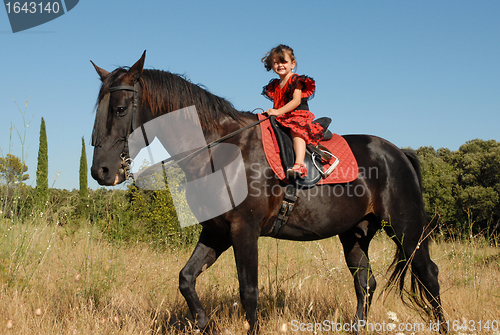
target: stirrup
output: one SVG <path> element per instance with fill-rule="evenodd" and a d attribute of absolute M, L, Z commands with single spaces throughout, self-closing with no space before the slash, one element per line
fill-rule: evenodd
<path fill-rule="evenodd" d="M 325 162 L 329 162 L 332 157 L 331 158 L 331 154 L 327 148 L 320 144 L 319 144 L 316 146 L 309 144 L 308 143 L 307 148 L 312 156 L 313 152 L 314 153 L 318 156 Z"/>
<path fill-rule="evenodd" d="M 287 170 L 287 177 L 290 179 L 303 178 L 303 179 L 307 177 L 307 171 L 308 173 L 306 166 L 303 164 L 294 164 L 294 167 L 290 169 Z M 295 166 L 298 166 L 296 169 Z"/>
<path fill-rule="evenodd" d="M 324 172 L 323 173 L 322 168 L 318 167 L 317 163 L 316 162 L 315 156 L 318 155 L 316 152 L 313 152 L 311 156 L 312 156 L 312 161 L 316 169 L 321 173 L 323 178 L 327 178 L 335 169 L 339 164 L 340 160 L 330 152 L 326 150 L 322 150 L 320 149 L 323 153 L 322 157 L 324 155 L 330 156 L 328 157 L 330 158 L 325 161 L 331 161 L 332 159 L 336 159 L 328 169 L 328 170 Z"/>

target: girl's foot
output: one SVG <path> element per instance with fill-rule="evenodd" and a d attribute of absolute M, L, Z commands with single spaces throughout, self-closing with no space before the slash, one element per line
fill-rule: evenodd
<path fill-rule="evenodd" d="M 287 176 L 289 179 L 296 178 L 301 178 L 303 179 L 307 177 L 307 169 L 304 164 L 296 164 L 298 163 L 294 164 L 293 168 L 287 170 Z"/>

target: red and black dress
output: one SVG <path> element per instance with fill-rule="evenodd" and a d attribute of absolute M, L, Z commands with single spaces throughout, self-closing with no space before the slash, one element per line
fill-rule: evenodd
<path fill-rule="evenodd" d="M 274 79 L 270 81 L 268 85 L 264 86 L 262 94 L 274 103 L 274 109 L 278 109 L 282 107 L 292 100 L 295 89 L 302 86 L 302 95 L 301 104 L 294 110 L 277 116 L 276 119 L 281 125 L 288 128 L 297 133 L 309 144 L 316 146 L 323 137 L 323 129 L 320 125 L 311 123 L 315 117 L 309 110 L 307 101 L 311 99 L 314 95 L 315 87 L 315 83 L 313 79 L 304 75 L 292 74 L 282 89 L 279 84 L 279 79 Z"/>

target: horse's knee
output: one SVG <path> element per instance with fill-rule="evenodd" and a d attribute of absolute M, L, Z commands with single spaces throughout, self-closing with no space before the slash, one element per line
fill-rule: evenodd
<path fill-rule="evenodd" d="M 371 291 L 375 290 L 376 286 L 377 285 L 376 280 L 371 269 L 358 269 L 358 270 L 354 275 L 354 277 L 355 283 L 365 290 L 367 291 Z"/>
<path fill-rule="evenodd" d="M 243 303 L 257 301 L 259 292 L 258 287 L 245 287 L 244 289 L 240 290 L 240 295 L 242 302 Z"/>
<path fill-rule="evenodd" d="M 180 271 L 179 276 L 179 288 L 182 294 L 184 294 L 190 291 L 194 286 L 195 281 L 195 277 L 191 274 L 189 273 L 188 269 L 185 267 Z"/>
<path fill-rule="evenodd" d="M 376 288 L 377 284 L 375 277 L 374 278 L 373 273 L 370 272 L 370 274 L 368 282 L 367 291 L 372 292 L 374 292 Z"/>

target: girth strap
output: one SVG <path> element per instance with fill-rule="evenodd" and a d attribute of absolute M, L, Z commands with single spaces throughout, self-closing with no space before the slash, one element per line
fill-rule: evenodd
<path fill-rule="evenodd" d="M 273 236 L 278 236 L 283 226 L 287 222 L 290 215 L 294 207 L 294 205 L 297 199 L 296 192 L 297 188 L 296 185 L 288 184 L 286 187 L 285 195 L 283 200 L 282 205 L 279 211 L 275 222 L 273 228 L 272 232 Z"/>

